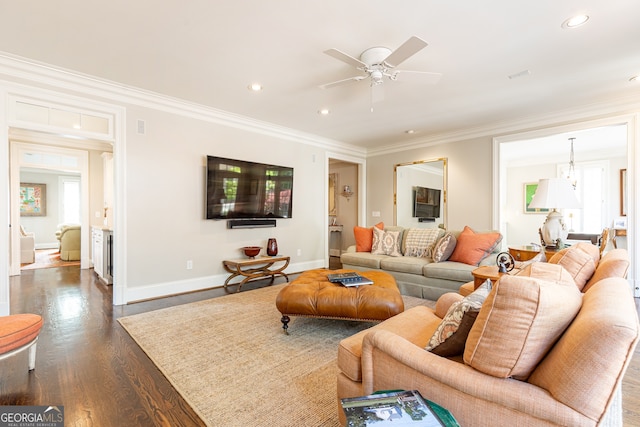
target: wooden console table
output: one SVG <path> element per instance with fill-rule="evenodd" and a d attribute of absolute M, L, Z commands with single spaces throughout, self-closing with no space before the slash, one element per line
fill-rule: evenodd
<path fill-rule="evenodd" d="M 242 285 L 250 281 L 265 278 L 271 276 L 271 281 L 269 285 L 273 283 L 275 276 L 282 276 L 289 280 L 287 274 L 283 271 L 288 265 L 290 261 L 290 256 L 259 256 L 261 257 L 227 260 L 223 260 L 224 269 L 231 274 L 226 280 L 224 284 L 225 292 L 229 286 L 238 285 L 236 292 L 240 292 Z M 230 283 L 231 280 L 239 276 L 245 277 L 243 280 L 237 283 Z M 272 268 L 273 265 L 282 262 L 282 265 Z"/>
<path fill-rule="evenodd" d="M 522 262 L 530 260 L 540 253 L 543 249 L 539 247 L 531 245 L 525 245 L 523 246 L 519 246 L 509 247 L 509 253 L 514 257 L 515 261 L 522 261 Z M 544 252 L 547 259 L 547 261 L 560 250 L 558 249 L 550 249 L 544 248 Z"/>

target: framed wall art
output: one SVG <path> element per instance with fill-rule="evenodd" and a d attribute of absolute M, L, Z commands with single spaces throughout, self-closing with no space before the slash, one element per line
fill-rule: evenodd
<path fill-rule="evenodd" d="M 46 184 L 20 183 L 20 191 L 19 195 L 20 199 L 20 216 L 46 216 Z"/>
<path fill-rule="evenodd" d="M 524 183 L 524 213 L 533 214 L 548 213 L 550 209 L 544 208 L 530 208 L 529 206 L 538 187 L 538 183 Z"/>

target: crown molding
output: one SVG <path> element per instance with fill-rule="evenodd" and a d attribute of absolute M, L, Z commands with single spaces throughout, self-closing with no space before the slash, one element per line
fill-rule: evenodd
<path fill-rule="evenodd" d="M 541 128 L 571 124 L 616 115 L 623 115 L 638 112 L 640 108 L 640 98 L 636 92 L 628 95 L 601 102 L 596 102 L 589 104 L 584 104 L 578 107 L 551 111 L 543 115 L 528 117 L 517 120 L 500 121 L 476 127 L 472 127 L 453 132 L 447 132 L 433 135 L 400 144 L 396 143 L 373 149 L 367 150 L 367 157 L 379 156 L 438 145 L 484 137 L 493 137 L 507 135 L 511 133 L 518 133 Z"/>
<path fill-rule="evenodd" d="M 578 107 L 552 111 L 545 114 L 513 120 L 492 122 L 484 125 L 431 135 L 403 143 L 392 142 L 382 147 L 369 149 L 326 138 L 191 102 L 115 82 L 10 54 L 5 52 L 0 52 L 0 74 L 21 80 L 103 99 L 120 104 L 129 104 L 236 128 L 313 146 L 363 159 L 460 141 L 484 137 L 492 137 L 539 128 L 590 120 L 605 116 L 632 113 L 640 110 L 640 99 L 636 93 L 600 102 L 582 105 Z"/>
<path fill-rule="evenodd" d="M 236 128 L 343 153 L 361 158 L 366 157 L 366 149 L 334 140 L 303 132 L 195 103 L 88 75 L 71 70 L 61 68 L 4 52 L 0 52 L 0 74 L 27 82 L 99 98 L 120 104 L 129 104 L 217 124 Z"/>

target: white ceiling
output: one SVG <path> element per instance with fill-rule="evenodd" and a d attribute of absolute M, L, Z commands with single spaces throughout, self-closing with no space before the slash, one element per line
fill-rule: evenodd
<path fill-rule="evenodd" d="M 640 71 L 640 2 L 636 0 L 538 0 L 534 1 L 406 0 L 395 3 L 379 0 L 328 0 L 311 2 L 296 0 L 193 0 L 189 1 L 115 0 L 104 2 L 81 0 L 43 1 L 29 0 L 0 0 L 0 51 L 177 98 L 330 139 L 372 149 L 404 143 L 435 135 L 535 118 L 593 105 L 640 100 L 640 84 L 628 80 Z M 385 46 L 393 50 L 414 34 L 430 44 L 397 68 L 443 73 L 440 83 L 428 85 L 413 81 L 384 81 L 385 99 L 370 112 L 370 90 L 366 80 L 323 90 L 318 85 L 354 76 L 354 69 L 322 52 L 333 47 L 355 57 L 368 47 Z M 586 25 L 570 30 L 561 28 L 562 21 L 580 12 L 591 16 Z M 256 80 L 265 86 L 261 93 L 251 93 L 246 87 Z M 316 112 L 325 106 L 332 113 L 323 117 Z M 512 80 L 508 77 L 528 70 L 530 74 Z M 417 133 L 404 134 L 410 128 Z"/>

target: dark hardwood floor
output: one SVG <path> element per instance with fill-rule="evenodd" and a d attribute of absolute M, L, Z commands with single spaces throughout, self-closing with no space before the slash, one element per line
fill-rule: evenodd
<path fill-rule="evenodd" d="M 36 369 L 28 374 L 24 368 L 7 376 L 6 366 L 0 381 L 0 405 L 64 405 L 66 426 L 204 426 L 203 422 L 117 322 L 120 317 L 224 295 L 225 291 L 220 288 L 122 306 L 112 306 L 112 289 L 98 282 L 92 270 L 80 270 L 77 266 L 26 271 L 11 279 L 11 313 L 33 312 L 44 316 L 44 326 L 39 339 Z M 637 350 L 623 381 L 623 398 L 625 426 L 640 426 L 640 350 Z M 247 285 L 246 291 L 266 285 L 268 280 Z"/>
<path fill-rule="evenodd" d="M 224 295 L 225 291 L 220 288 L 122 306 L 112 306 L 112 288 L 105 286 L 98 281 L 92 270 L 80 270 L 77 266 L 26 271 L 11 279 L 11 313 L 38 313 L 44 317 L 44 325 L 39 337 L 37 352 L 36 369 L 29 374 L 22 371 L 12 375 L 9 382 L 3 381 L 0 385 L 0 405 L 64 405 L 66 426 L 205 426 L 200 419 L 116 320 L 120 317 Z M 266 285 L 267 280 L 243 286 L 243 291 Z"/>

